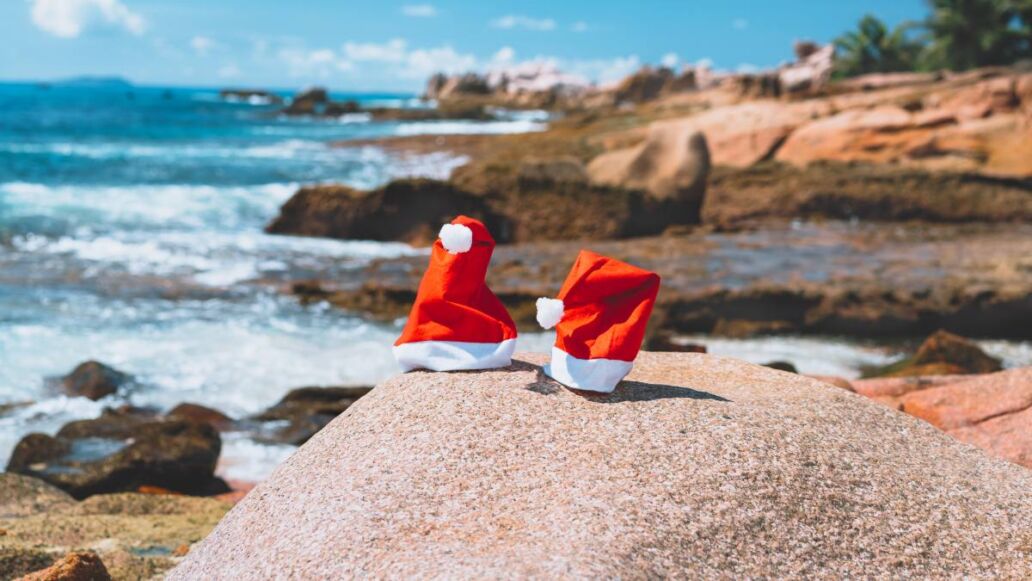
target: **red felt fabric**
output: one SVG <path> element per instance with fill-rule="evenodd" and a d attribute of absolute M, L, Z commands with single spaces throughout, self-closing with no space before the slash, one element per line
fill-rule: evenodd
<path fill-rule="evenodd" d="M 564 302 L 565 309 L 563 317 L 556 327 L 557 336 L 555 346 L 572 356 L 581 359 L 608 359 L 632 361 L 636 358 L 645 336 L 646 325 L 651 314 L 660 285 L 660 277 L 655 273 L 582 249 L 557 297 Z"/>
<path fill-rule="evenodd" d="M 483 223 L 466 216 L 459 216 L 451 223 L 463 225 L 471 229 L 473 236 L 472 248 L 466 253 L 451 254 L 444 248 L 440 239 L 434 242 L 429 265 L 422 280 L 405 328 L 395 344 L 432 340 L 493 343 L 517 337 L 515 324 L 502 303 L 486 285 L 485 276 L 496 243 Z"/>

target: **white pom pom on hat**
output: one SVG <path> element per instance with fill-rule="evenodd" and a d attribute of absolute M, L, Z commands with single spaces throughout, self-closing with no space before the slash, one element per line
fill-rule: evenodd
<path fill-rule="evenodd" d="M 543 297 L 536 300 L 536 318 L 538 323 L 545 329 L 550 329 L 556 326 L 561 320 L 564 314 L 565 306 L 563 300 Z"/>
<path fill-rule="evenodd" d="M 471 249 L 473 241 L 473 231 L 468 227 L 461 224 L 444 224 L 438 234 L 444 248 L 451 254 L 458 254 L 467 252 Z"/>

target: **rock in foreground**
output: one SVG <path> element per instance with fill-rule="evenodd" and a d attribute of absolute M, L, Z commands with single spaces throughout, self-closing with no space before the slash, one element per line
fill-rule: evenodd
<path fill-rule="evenodd" d="M 410 373 L 381 385 L 320 432 L 229 513 L 210 536 L 192 550 L 170 579 L 314 578 L 661 577 L 962 577 L 1027 578 L 1032 572 L 1032 473 L 959 443 L 926 424 L 820 382 L 728 359 L 697 354 L 643 354 L 630 378 L 611 395 L 587 397 L 570 392 L 544 377 L 538 366 L 519 361 L 507 369 L 474 373 Z"/>

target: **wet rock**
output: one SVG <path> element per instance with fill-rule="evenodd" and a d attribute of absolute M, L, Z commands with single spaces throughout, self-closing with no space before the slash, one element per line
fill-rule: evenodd
<path fill-rule="evenodd" d="M 287 422 L 284 426 L 272 429 L 271 437 L 276 441 L 300 446 L 331 421 L 346 410 L 356 401 L 371 391 L 373 387 L 361 386 L 354 387 L 305 387 L 292 390 L 275 405 L 251 419 L 261 422 Z"/>
<path fill-rule="evenodd" d="M 22 577 L 19 581 L 109 581 L 111 577 L 106 567 L 98 555 L 91 551 L 77 551 L 69 554 L 51 566 L 46 569 L 38 571 Z"/>
<path fill-rule="evenodd" d="M 951 333 L 940 330 L 927 338 L 918 349 L 914 356 L 885 367 L 877 369 L 867 374 L 868 377 L 900 377 L 991 373 L 1002 369 L 1000 360 L 987 354 L 973 342 Z"/>
<path fill-rule="evenodd" d="M 359 113 L 361 109 L 359 105 L 356 101 L 351 100 L 342 102 L 332 101 L 326 103 L 322 112 L 323 115 L 333 117 L 338 117 L 343 115 Z"/>
<path fill-rule="evenodd" d="M 72 372 L 62 378 L 60 383 L 65 394 L 75 397 L 82 396 L 95 401 L 107 396 L 115 394 L 135 381 L 132 376 L 97 361 L 91 360 L 78 365 Z"/>
<path fill-rule="evenodd" d="M 78 498 L 109 492 L 135 490 L 141 486 L 156 486 L 189 494 L 217 494 L 226 490 L 225 483 L 213 476 L 221 445 L 217 431 L 209 425 L 180 420 L 157 420 L 108 412 L 97 419 L 67 423 L 54 438 L 43 434 L 30 434 L 17 443 L 6 470 L 42 479 Z"/>
<path fill-rule="evenodd" d="M 234 420 L 218 410 L 197 404 L 187 402 L 177 405 L 168 412 L 167 417 L 206 424 L 210 425 L 220 432 L 232 429 L 234 425 Z"/>
<path fill-rule="evenodd" d="M 279 215 L 267 228 L 268 233 L 386 241 L 401 241 L 417 244 L 427 244 L 435 240 L 441 224 L 448 223 L 458 214 L 464 214 L 482 220 L 500 242 L 506 241 L 504 219 L 489 210 L 485 201 L 444 182 L 425 179 L 395 180 L 381 188 L 366 192 L 344 186 L 322 185 L 302 187 L 282 208 Z"/>
<path fill-rule="evenodd" d="M 705 345 L 677 341 L 674 334 L 665 332 L 658 332 L 646 337 L 646 342 L 644 348 L 649 351 L 664 352 L 708 353 Z"/>
<path fill-rule="evenodd" d="M 696 354 L 643 353 L 628 378 L 612 395 L 584 397 L 542 377 L 543 356 L 519 355 L 511 368 L 471 373 L 408 373 L 381 384 L 365 401 L 309 442 L 235 507 L 168 577 L 172 581 L 218 577 L 245 579 L 274 577 L 287 570 L 304 578 L 349 578 L 374 572 L 388 578 L 470 577 L 711 578 L 970 577 L 1023 578 L 1032 567 L 1032 496 L 1032 472 L 988 456 L 917 420 L 816 381 L 725 358 Z"/>
<path fill-rule="evenodd" d="M 648 136 L 643 144 L 632 148 L 605 153 L 592 160 L 586 169 L 593 184 L 605 186 L 646 190 L 654 199 L 678 202 L 684 206 L 685 219 L 679 223 L 688 223 L 698 216 L 706 186 L 706 181 L 710 167 L 710 157 L 705 137 L 700 133 L 675 125 L 655 125 L 650 128 Z"/>
<path fill-rule="evenodd" d="M 321 87 L 313 87 L 302 91 L 294 95 L 287 107 L 282 110 L 283 113 L 289 115 L 313 115 L 320 114 L 324 105 L 328 102 L 328 93 L 326 89 Z"/>
<path fill-rule="evenodd" d="M 790 362 L 786 361 L 772 361 L 764 364 L 764 366 L 772 369 L 793 373 L 798 373 L 798 371 L 794 364 Z"/>

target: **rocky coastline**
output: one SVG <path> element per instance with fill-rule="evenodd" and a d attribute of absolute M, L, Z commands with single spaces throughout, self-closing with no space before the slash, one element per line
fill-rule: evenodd
<path fill-rule="evenodd" d="M 1012 573 L 1030 570 L 1027 511 L 1008 511 L 1005 526 L 986 531 L 976 519 L 941 513 L 943 527 L 926 531 L 905 518 L 898 481 L 926 483 L 920 505 L 933 512 L 959 500 L 928 491 L 954 485 L 983 491 L 957 505 L 965 515 L 1028 504 L 1016 493 L 1032 468 L 1032 381 L 1028 368 L 1008 369 L 966 338 L 1032 340 L 1032 74 L 1025 68 L 987 68 L 960 74 L 883 74 L 832 82 L 825 47 L 798 46 L 796 62 L 759 74 L 715 75 L 705 70 L 643 69 L 613 87 L 584 89 L 556 71 L 540 70 L 498 78 L 463 75 L 430 79 L 427 108 L 366 108 L 313 87 L 287 100 L 266 91 L 226 89 L 220 98 L 275 105 L 273 114 L 328 119 L 361 114 L 378 121 L 496 120 L 498 107 L 548 109 L 553 117 L 544 131 L 515 135 L 427 135 L 343 142 L 334 147 L 375 147 L 403 153 L 451 152 L 469 159 L 446 179 L 402 178 L 367 191 L 332 183 L 301 186 L 266 228 L 270 234 L 427 245 L 456 213 L 484 220 L 498 241 L 488 281 L 524 332 L 534 329 L 534 300 L 555 294 L 577 250 L 584 246 L 660 273 L 664 282 L 645 346 L 648 351 L 693 351 L 697 354 L 646 353 L 630 384 L 608 400 L 584 398 L 542 379 L 533 355 L 500 372 L 433 376 L 419 372 L 372 386 L 298 387 L 260 413 L 240 418 L 186 400 L 169 409 L 140 408 L 129 403 L 141 380 L 100 361 L 88 361 L 46 383 L 55 393 L 104 403 L 102 415 L 20 440 L 0 477 L 0 579 L 80 570 L 89 578 L 151 578 L 175 569 L 171 578 L 212 577 L 214 562 L 226 572 L 286 571 L 298 561 L 292 526 L 314 496 L 306 482 L 334 477 L 320 470 L 331 437 L 340 437 L 347 461 L 338 474 L 352 484 L 334 502 L 363 490 L 421 514 L 432 509 L 419 503 L 448 489 L 422 465 L 404 463 L 404 440 L 385 440 L 390 433 L 423 440 L 414 430 L 446 430 L 454 446 L 441 455 L 491 497 L 491 482 L 477 480 L 462 445 L 519 471 L 525 450 L 494 439 L 504 413 L 516 413 L 524 434 L 548 434 L 548 443 L 571 444 L 562 434 L 529 429 L 548 418 L 621 431 L 634 424 L 615 403 L 657 414 L 656 439 L 643 444 L 667 468 L 677 464 L 667 451 L 686 445 L 700 458 L 728 449 L 723 434 L 746 434 L 724 466 L 766 493 L 744 495 L 763 509 L 753 516 L 722 509 L 705 531 L 666 519 L 639 541 L 666 554 L 662 566 L 627 547 L 627 561 L 611 562 L 573 550 L 550 560 L 506 553 L 505 545 L 538 550 L 541 531 L 529 529 L 523 512 L 443 523 L 437 516 L 388 522 L 395 538 L 420 541 L 406 546 L 359 542 L 370 523 L 354 515 L 326 526 L 352 525 L 358 557 L 347 564 L 322 557 L 336 545 L 312 543 L 308 573 L 421 573 L 427 563 L 454 563 L 455 554 L 419 543 L 443 539 L 442 526 L 454 526 L 488 547 L 464 557 L 470 573 L 486 574 L 518 564 L 527 575 L 567 571 L 618 576 L 646 565 L 658 576 L 682 570 L 859 575 L 851 554 L 888 547 L 884 573 Z M 739 338 L 787 334 L 906 341 L 912 354 L 859 379 L 794 376 L 792 361 L 771 361 L 779 372 L 709 356 L 685 335 Z M 379 323 L 403 317 L 412 303 L 426 257 L 376 258 L 340 274 L 306 272 L 303 279 L 260 281 L 306 305 L 330 305 Z M 265 485 L 219 477 L 225 435 L 244 434 L 256 441 L 306 447 Z M 793 521 L 828 531 L 821 563 L 809 559 L 801 547 L 763 556 L 745 548 L 738 529 L 763 534 L 802 504 L 796 485 L 830 517 L 791 513 Z M 469 411 L 457 392 L 482 399 L 481 390 L 498 386 L 510 407 L 469 415 L 471 430 L 440 428 Z M 686 465 L 663 479 L 681 491 L 702 477 L 715 504 L 724 497 L 715 475 Z M 691 555 L 652 533 L 717 539 L 714 549 Z M 690 430 L 722 445 L 708 450 L 679 440 L 685 413 L 709 418 Z M 794 450 L 783 465 L 770 446 L 788 436 L 832 446 Z M 887 466 L 864 475 L 864 486 L 823 488 L 850 475 L 851 466 Z M 929 549 L 916 557 L 893 539 L 900 526 Z M 530 477 L 516 494 L 532 514 L 543 507 L 521 492 L 542 484 Z M 418 546 L 431 560 L 376 561 L 387 551 L 414 556 Z M 384 451 L 402 481 L 376 478 Z M 606 492 L 616 491 L 592 468 L 576 472 Z M 868 536 L 842 533 L 860 509 Z M 889 443 L 903 455 L 859 450 L 868 441 Z M 240 536 L 253 531 L 268 550 L 259 557 Z M 240 501 L 241 505 L 196 552 L 192 548 Z M 878 507 L 868 498 L 834 496 L 866 488 L 877 491 Z M 230 562 L 213 557 L 225 546 L 243 547 Z M 648 505 L 642 523 L 672 512 Z M 642 468 L 616 451 L 629 475 Z M 544 398 L 556 400 L 547 413 L 532 413 Z M 827 423 L 826 409 L 856 432 Z M 554 82 L 542 91 L 532 81 L 550 75 Z M 930 450 L 942 454 L 945 464 L 929 462 Z M 0 417 L 22 404 L 0 407 Z"/>

